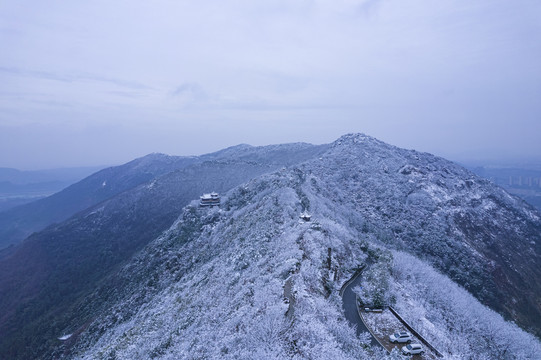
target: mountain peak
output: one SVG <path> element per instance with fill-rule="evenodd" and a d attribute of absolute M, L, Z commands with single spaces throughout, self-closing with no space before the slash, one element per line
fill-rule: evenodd
<path fill-rule="evenodd" d="M 157 152 L 153 152 L 153 153 L 148 154 L 140 158 L 139 159 L 139 160 L 144 161 L 152 161 L 168 159 L 172 158 L 173 156 L 162 153 Z"/>
<path fill-rule="evenodd" d="M 333 142 L 333 146 L 346 145 L 353 144 L 357 144 L 361 142 L 370 141 L 380 141 L 376 139 L 363 133 L 349 133 L 342 136 L 335 141 Z"/>
<path fill-rule="evenodd" d="M 361 148 L 365 150 L 373 153 L 381 151 L 388 151 L 393 149 L 398 150 L 399 149 L 384 142 L 363 133 L 350 133 L 340 137 L 331 144 L 331 148 L 337 149 L 341 152 L 346 151 L 346 152 L 355 151 Z"/>

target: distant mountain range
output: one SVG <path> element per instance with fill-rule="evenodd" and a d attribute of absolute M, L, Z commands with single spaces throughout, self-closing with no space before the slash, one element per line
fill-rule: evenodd
<path fill-rule="evenodd" d="M 10 168 L 0 168 L 0 183 L 9 183 L 17 185 L 35 184 L 52 182 L 69 183 L 75 182 L 103 168 L 104 166 L 99 167 L 95 166 L 93 167 L 80 167 L 64 168 L 41 170 L 33 170 L 27 171 Z"/>
<path fill-rule="evenodd" d="M 79 211 L 83 210 L 102 201 L 142 183 L 150 180 L 156 176 L 186 165 L 193 161 L 189 158 L 179 158 L 156 154 L 152 154 L 121 166 L 104 169 L 53 195 L 28 204 L 0 212 L 0 248 L 19 242 L 32 233 L 43 229 L 50 224 L 60 222 Z"/>
<path fill-rule="evenodd" d="M 383 358 L 387 355 L 360 346 L 354 332 L 343 318 L 338 290 L 361 262 L 393 264 L 381 277 L 387 277 L 386 298 L 404 307 L 449 306 L 430 298 L 412 298 L 432 286 L 427 279 L 417 292 L 401 288 L 422 267 L 424 274 L 442 272 L 441 293 L 456 294 L 455 283 L 469 291 L 477 300 L 460 295 L 473 308 L 487 306 L 539 337 L 541 330 L 541 215 L 532 206 L 458 165 L 429 154 L 401 149 L 361 134 L 349 134 L 328 145 L 290 144 L 256 147 L 242 145 L 199 157 L 176 157 L 154 154 L 96 173 L 49 198 L 8 211 L 0 219 L 3 243 L 16 243 L 0 252 L 0 357 L 14 359 L 105 358 L 224 358 Z M 490 346 L 483 334 L 471 332 L 466 318 L 460 325 L 469 334 L 458 354 L 446 346 L 446 337 L 459 329 L 457 315 L 445 320 L 427 316 L 433 336 L 447 355 L 483 354 L 488 358 L 500 355 L 500 346 Z M 490 335 L 498 339 L 505 330 L 523 350 L 512 344 L 508 350 L 529 354 L 541 349 L 537 340 L 497 316 L 487 315 L 497 327 Z M 203 192 L 218 191 L 223 197 L 220 208 L 200 209 L 197 200 Z M 286 316 L 288 305 L 283 302 L 285 281 L 291 282 L 295 309 Z M 300 212 L 309 211 L 313 220 L 307 223 L 299 219 Z M 411 268 L 404 261 L 422 264 Z"/>
<path fill-rule="evenodd" d="M 75 168 L 65 168 L 45 170 L 29 171 L 22 171 L 10 168 L 0 168 L 0 212 L 21 205 L 31 202 L 50 195 L 59 191 L 99 170 L 104 167 L 79 167 Z"/>

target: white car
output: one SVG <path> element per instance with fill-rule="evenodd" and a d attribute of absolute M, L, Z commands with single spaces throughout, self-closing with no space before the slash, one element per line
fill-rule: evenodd
<path fill-rule="evenodd" d="M 397 332 L 389 336 L 389 341 L 392 343 L 409 343 L 412 341 L 412 337 L 410 333 L 404 331 L 402 332 Z"/>
<path fill-rule="evenodd" d="M 405 355 L 411 355 L 420 354 L 424 354 L 424 351 L 421 345 L 416 343 L 414 344 L 410 344 L 406 346 L 402 347 L 402 353 Z"/>

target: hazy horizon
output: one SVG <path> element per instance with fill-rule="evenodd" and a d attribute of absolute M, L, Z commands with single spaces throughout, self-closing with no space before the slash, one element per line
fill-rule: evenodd
<path fill-rule="evenodd" d="M 480 166 L 489 167 L 502 167 L 509 168 L 514 167 L 528 169 L 541 169 L 541 157 L 528 156 L 518 157 L 478 157 L 474 155 L 469 156 L 467 155 L 463 156 L 449 157 L 434 153 L 430 153 L 468 167 Z M 42 171 L 70 169 L 94 169 L 97 171 L 104 168 L 122 165 L 138 158 L 153 154 L 159 153 L 172 156 L 198 156 L 207 154 L 227 148 L 239 145 L 261 146 L 272 145 L 280 145 L 278 144 L 264 144 L 256 145 L 244 143 L 229 145 L 212 151 L 194 154 L 168 154 L 155 151 L 146 154 L 138 155 L 132 158 L 128 158 L 115 163 L 111 162 L 107 163 L 83 165 L 64 165 L 48 167 L 34 167 L 30 168 L 18 167 L 0 166 L 0 169 L 13 169 L 21 171 Z M 414 148 L 409 149 L 425 152 Z M 315 145 L 324 144 L 324 143 L 313 144 Z"/>
<path fill-rule="evenodd" d="M 59 1 L 24 0 L 0 4 L 0 40 L 4 51 L 0 63 L 0 166 L 25 170 L 121 164 L 154 151 L 174 155 L 200 155 L 245 142 L 254 146 L 293 142 L 328 143 L 345 134 L 361 132 L 400 147 L 431 153 L 455 161 L 540 161 L 539 135 L 541 131 L 541 2 L 530 0 L 431 1 L 423 0 L 260 1 L 255 3 L 209 0 L 202 1 L 118 2 L 67 3 Z"/>

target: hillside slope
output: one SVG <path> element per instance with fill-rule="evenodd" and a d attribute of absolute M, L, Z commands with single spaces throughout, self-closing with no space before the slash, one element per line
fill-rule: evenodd
<path fill-rule="evenodd" d="M 197 158 L 187 157 L 176 157 L 159 154 L 151 154 L 123 165 L 104 169 L 95 173 L 57 193 L 45 198 L 1 212 L 0 213 L 0 250 L 12 244 L 16 244 L 32 233 L 43 229 L 50 224 L 63 221 L 74 214 L 120 193 L 152 179 L 162 174 L 185 167 L 196 162 Z"/>
<path fill-rule="evenodd" d="M 381 158 L 392 159 L 400 176 L 407 176 L 399 171 L 417 157 L 422 163 L 428 156 L 383 145 L 373 139 L 356 136 L 343 138 L 323 156 L 290 169 L 263 176 L 228 192 L 220 209 L 201 209 L 194 203 L 187 207 L 170 229 L 150 244 L 116 275 L 112 277 L 79 307 L 79 311 L 100 314 L 84 331 L 78 331 L 79 321 L 75 316 L 62 333 L 75 333 L 70 340 L 56 348 L 49 356 L 87 359 L 180 358 L 237 359 L 286 358 L 297 359 L 385 359 L 387 355 L 361 345 L 344 317 L 338 291 L 361 262 L 376 264 L 382 258 L 394 256 L 386 248 L 400 248 L 415 253 L 419 249 L 404 245 L 405 241 L 391 236 L 376 214 L 370 213 L 366 209 L 377 211 L 378 202 L 369 207 L 367 194 L 361 208 L 359 200 L 369 187 L 351 184 L 351 177 L 362 167 L 368 170 L 371 160 L 363 160 L 363 149 L 375 159 L 374 147 L 385 147 Z M 395 252 L 397 259 L 392 268 L 394 281 L 389 295 L 399 299 L 398 305 L 406 312 L 414 305 L 417 314 L 422 303 L 443 309 L 425 314 L 433 326 L 427 336 L 435 339 L 448 358 L 466 358 L 473 355 L 487 359 L 506 354 L 505 358 L 534 358 L 541 349 L 539 341 L 484 307 L 471 296 L 425 262 Z M 411 276 L 434 278 L 422 292 L 411 293 Z M 460 305 L 485 317 L 478 319 L 445 302 L 447 298 L 460 300 Z M 460 335 L 467 340 L 463 347 L 447 346 L 458 328 L 465 329 Z M 284 287 L 289 281 L 296 301 L 287 303 L 284 299 Z M 298 214 L 307 209 L 312 213 L 312 222 L 300 222 Z M 444 160 L 430 157 L 436 165 L 450 166 L 449 173 L 460 170 Z M 475 328 L 481 326 L 488 329 L 496 344 Z M 444 321 L 440 319 L 444 307 L 455 316 Z M 410 183 L 407 177 L 404 182 L 396 181 L 399 189 Z M 386 197 L 384 203 L 393 203 L 386 193 L 372 195 Z M 94 304 L 100 299 L 105 300 L 99 311 Z M 413 228 L 419 225 L 419 219 L 409 219 Z M 348 153 L 353 154 L 358 167 L 351 163 Z M 359 198 L 351 197 L 354 185 Z M 383 172 L 393 170 L 391 161 Z M 367 178 L 373 176 L 374 170 L 364 173 Z M 361 343 L 368 344 L 369 338 L 363 336 Z M 467 204 L 461 207 L 467 211 L 472 206 Z M 332 254 L 328 267 L 328 248 Z M 363 183 L 353 178 L 355 184 Z"/>
<path fill-rule="evenodd" d="M 422 279 L 422 274 L 403 264 L 408 255 L 429 273 L 441 272 L 449 281 L 439 281 L 444 294 L 456 293 L 462 304 L 487 311 L 475 298 L 532 333 L 540 334 L 541 216 L 531 206 L 455 164 L 429 154 L 397 148 L 361 134 L 344 136 L 328 146 L 295 145 L 254 148 L 244 145 L 224 150 L 228 158 L 204 162 L 163 176 L 117 196 L 62 223 L 30 237 L 18 253 L 0 262 L 0 306 L 9 309 L 0 320 L 0 355 L 10 358 L 121 358 L 291 358 L 295 359 L 340 358 L 386 358 L 376 350 L 360 346 L 354 331 L 344 319 L 338 289 L 360 263 L 371 263 L 388 278 L 385 299 L 406 309 L 410 298 L 417 310 L 424 306 L 433 325 L 432 339 L 440 339 L 448 355 L 459 359 L 476 352 L 487 358 L 504 352 L 511 359 L 519 350 L 515 344 L 525 347 L 523 354 L 537 354 L 539 341 L 491 313 L 498 340 L 507 332 L 516 340 L 506 349 L 491 350 L 492 343 L 478 332 L 469 332 L 468 349 L 454 350 L 446 345 L 458 325 L 467 330 L 476 326 L 475 319 L 443 319 L 437 306 L 446 306 L 453 315 L 460 311 L 438 299 L 433 282 L 414 298 L 404 288 L 415 277 Z M 202 192 L 214 190 L 226 192 L 220 209 L 200 209 L 196 203 L 187 204 Z M 293 288 L 294 301 L 284 302 L 286 282 Z M 300 222 L 299 214 L 306 209 L 313 215 L 313 222 Z M 56 339 L 63 334 L 73 334 L 65 343 Z M 462 295 L 455 284 L 462 286 L 472 294 Z"/>
<path fill-rule="evenodd" d="M 319 155 L 326 147 L 303 144 L 289 144 L 271 147 L 229 149 L 229 153 L 240 155 L 247 159 L 258 158 L 260 152 L 266 153 L 266 161 L 232 160 L 226 157 L 193 165 L 164 175 L 130 190 L 117 195 L 93 207 L 79 213 L 61 224 L 52 226 L 29 237 L 10 255 L 0 260 L 0 308 L 5 309 L 0 316 L 0 354 L 12 358 L 22 358 L 35 357 L 47 348 L 55 338 L 49 336 L 63 326 L 69 309 L 82 299 L 110 273 L 116 271 L 119 265 L 170 226 L 184 206 L 204 192 L 214 191 L 223 192 L 252 178 L 286 165 L 292 162 Z M 89 318 L 95 314 L 88 314 Z"/>
<path fill-rule="evenodd" d="M 301 181 L 293 172 L 286 171 L 251 182 L 229 193 L 221 209 L 200 209 L 194 204 L 186 208 L 172 228 L 147 247 L 109 283 L 122 284 L 113 291 L 107 284 L 80 308 L 86 311 L 98 297 L 108 298 L 108 308 L 73 343 L 57 349 L 53 356 L 74 356 L 78 358 L 174 358 L 243 359 L 290 358 L 294 353 L 300 358 L 365 358 L 375 356 L 384 359 L 384 355 L 361 347 L 353 329 L 348 326 L 342 313 L 336 284 L 331 282 L 330 273 L 323 268 L 328 246 L 333 246 L 335 259 L 347 266 L 363 259 L 360 249 L 360 240 L 339 224 L 299 223 Z M 284 282 L 292 281 L 295 298 L 295 309 L 287 316 L 288 305 L 284 300 Z"/>
<path fill-rule="evenodd" d="M 84 210 L 114 196 L 151 180 L 161 175 L 207 161 L 222 160 L 230 160 L 263 163 L 273 166 L 287 166 L 304 160 L 323 150 L 326 146 L 316 146 L 308 144 L 298 143 L 257 147 L 246 145 L 238 145 L 212 153 L 199 156 L 171 156 L 155 153 L 131 161 L 123 165 L 107 168 L 95 173 L 57 193 L 45 198 L 1 212 L 0 213 L 0 251 L 12 244 L 17 244 L 32 233 L 39 231 L 51 224 L 61 222 L 80 211 Z"/>
<path fill-rule="evenodd" d="M 303 173 L 312 174 L 313 183 L 326 197 L 349 207 L 353 224 L 362 222 L 361 231 L 377 231 L 382 245 L 405 250 L 429 262 L 472 293 L 482 302 L 541 337 L 541 305 L 539 301 L 541 292 L 541 215 L 531 206 L 519 198 L 510 195 L 502 189 L 453 163 L 429 154 L 400 149 L 363 135 L 351 135 L 340 138 L 320 161 L 301 167 Z"/>

